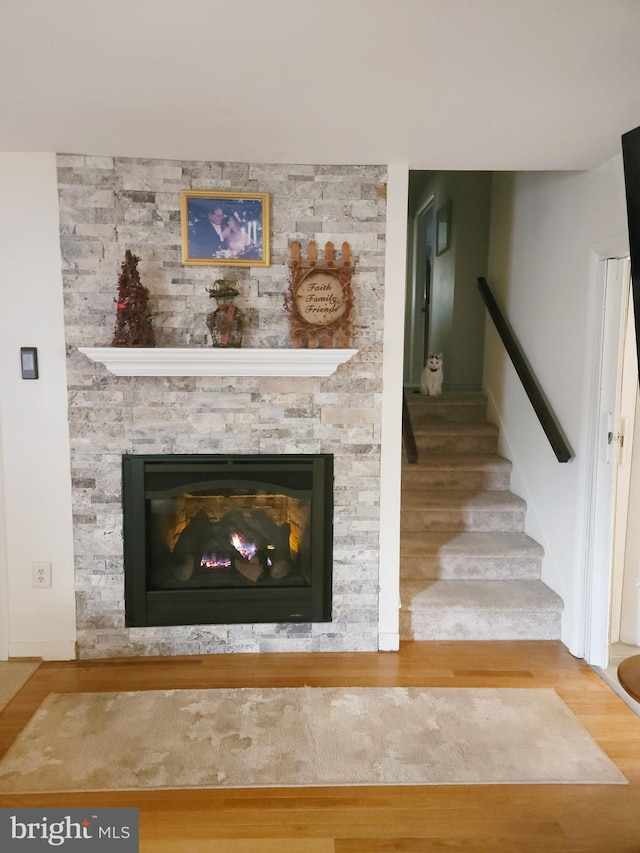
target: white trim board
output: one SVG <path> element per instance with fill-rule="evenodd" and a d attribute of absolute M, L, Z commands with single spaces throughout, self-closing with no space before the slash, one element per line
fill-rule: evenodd
<path fill-rule="evenodd" d="M 66 641 L 39 641 L 13 642 L 9 643 L 9 658 L 39 658 L 45 661 L 56 661 L 75 660 L 77 656 L 76 653 L 76 643 L 72 640 Z"/>
<path fill-rule="evenodd" d="M 402 437 L 402 406 L 405 298 L 406 288 L 406 265 L 408 182 L 409 174 L 408 166 L 398 165 L 388 167 L 387 200 L 387 223 L 385 269 L 382 416 L 380 486 L 379 589 L 378 620 L 378 643 L 380 650 L 393 651 L 399 649 L 400 569 L 400 505 Z"/>
<path fill-rule="evenodd" d="M 78 347 L 79 351 L 95 362 L 101 363 L 113 374 L 119 376 L 316 376 L 326 377 L 332 375 L 340 365 L 348 361 L 357 353 L 357 349 L 323 348 L 256 348 L 168 348 L 102 347 L 98 348 Z"/>
<path fill-rule="evenodd" d="M 584 417 L 588 426 L 586 456 L 581 493 L 585 495 L 581 525 L 577 532 L 576 542 L 579 548 L 579 564 L 581 568 L 573 593 L 575 601 L 575 616 L 569 649 L 575 656 L 583 657 L 591 665 L 606 668 L 608 655 L 609 597 L 609 566 L 596 568 L 596 513 L 601 511 L 597 505 L 595 476 L 598 454 L 598 442 L 601 426 L 599 419 L 601 390 L 600 379 L 604 334 L 605 274 L 607 261 L 626 257 L 629 253 L 628 234 L 621 234 L 592 246 L 591 268 L 592 296 L 590 308 L 591 328 L 596 331 L 588 361 L 589 373 L 588 393 L 585 400 Z"/>

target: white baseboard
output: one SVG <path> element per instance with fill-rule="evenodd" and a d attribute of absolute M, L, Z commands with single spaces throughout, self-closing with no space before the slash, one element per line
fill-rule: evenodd
<path fill-rule="evenodd" d="M 398 632 L 383 632 L 378 634 L 378 647 L 379 651 L 398 651 L 400 647 L 400 640 Z"/>
<path fill-rule="evenodd" d="M 43 642 L 34 641 L 32 642 L 10 642 L 8 648 L 8 655 L 10 659 L 15 658 L 39 658 L 45 661 L 53 661 L 76 660 L 76 654 L 75 641 L 56 641 L 52 642 L 42 641 Z"/>

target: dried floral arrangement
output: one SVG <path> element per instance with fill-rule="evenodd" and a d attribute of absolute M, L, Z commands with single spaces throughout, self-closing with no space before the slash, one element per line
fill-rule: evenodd
<path fill-rule="evenodd" d="M 114 300 L 117 305 L 114 335 L 111 346 L 118 347 L 155 347 L 155 338 L 151 315 L 148 306 L 149 291 L 141 283 L 137 267 L 139 258 L 129 250 L 125 251 L 125 259 L 122 264 L 118 284 L 118 295 Z"/>

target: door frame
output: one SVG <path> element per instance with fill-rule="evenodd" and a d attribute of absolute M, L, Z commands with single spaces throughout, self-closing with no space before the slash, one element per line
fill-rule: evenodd
<path fill-rule="evenodd" d="M 4 495 L 3 453 L 2 436 L 2 422 L 0 416 L 0 660 L 7 660 L 9 645 L 9 621 L 10 617 L 9 596 L 8 566 L 6 540 L 6 521 Z"/>
<path fill-rule="evenodd" d="M 593 324 L 595 331 L 590 387 L 589 414 L 589 431 L 586 470 L 593 473 L 587 485 L 583 594 L 584 598 L 584 658 L 591 665 L 607 668 L 609 653 L 609 636 L 611 613 L 611 580 L 613 549 L 613 527 L 615 492 L 615 471 L 613 465 L 602 464 L 606 457 L 608 423 L 606 418 L 608 401 L 615 400 L 614 417 L 619 404 L 618 389 L 620 381 L 624 323 L 625 290 L 631 286 L 628 271 L 629 245 L 625 234 L 594 247 L 595 278 L 597 283 L 594 302 Z"/>
<path fill-rule="evenodd" d="M 383 334 L 382 393 L 380 466 L 380 482 L 385 484 L 380 492 L 379 576 L 378 599 L 378 647 L 380 651 L 398 651 L 400 642 L 399 627 L 400 601 L 400 527 L 402 448 L 402 411 L 405 302 L 407 271 L 407 239 L 408 225 L 407 210 L 409 195 L 409 168 L 405 165 L 389 165 L 387 172 L 387 246 L 385 259 L 384 328 Z"/>
<path fill-rule="evenodd" d="M 611 579 L 611 607 L 609 635 L 609 646 L 620 641 L 622 623 L 623 601 L 625 575 L 628 571 L 627 545 L 628 523 L 633 472 L 632 463 L 635 429 L 635 416 L 638 393 L 638 368 L 635 327 L 633 289 L 630 278 L 630 261 L 627 272 L 629 285 L 624 296 L 626 300 L 621 359 L 620 395 L 618 411 L 620 425 L 616 429 L 623 437 L 623 443 L 616 442 L 614 450 L 618 453 L 618 463 L 614 497 Z"/>
<path fill-rule="evenodd" d="M 415 327 L 418 328 L 417 317 L 422 313 L 422 321 L 419 325 L 422 331 L 422 360 L 421 369 L 426 363 L 428 357 L 427 344 L 431 336 L 431 318 L 430 307 L 433 276 L 433 266 L 435 251 L 435 245 L 431 246 L 430 257 L 427 251 L 427 243 L 426 239 L 430 218 L 435 231 L 436 196 L 434 192 L 418 211 L 415 218 L 414 229 L 414 255 L 413 262 L 414 266 L 415 314 Z M 430 270 L 430 277 L 427 293 L 426 272 L 426 264 L 428 260 Z"/>
<path fill-rule="evenodd" d="M 436 196 L 434 191 L 417 210 L 411 222 L 409 260 L 410 277 L 407 283 L 407 307 L 404 330 L 405 344 L 405 385 L 419 386 L 421 372 L 424 366 L 423 354 L 426 331 L 425 326 L 425 317 L 422 304 L 422 294 L 418 289 L 418 282 L 423 282 L 423 271 L 418 270 L 420 259 L 426 259 L 426 253 L 420 239 L 427 216 L 435 216 L 435 206 Z M 433 252 L 430 262 L 433 270 Z"/>

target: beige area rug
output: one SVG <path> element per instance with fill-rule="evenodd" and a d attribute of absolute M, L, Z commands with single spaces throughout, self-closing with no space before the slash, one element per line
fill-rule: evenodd
<path fill-rule="evenodd" d="M 40 665 L 40 661 L 0 661 L 0 712 L 4 709 L 8 703 L 17 693 Z"/>
<path fill-rule="evenodd" d="M 50 694 L 0 763 L 0 793 L 228 787 L 510 783 L 626 783 L 621 774 L 552 689 L 387 688 L 304 688 L 185 690 L 79 694 Z"/>

